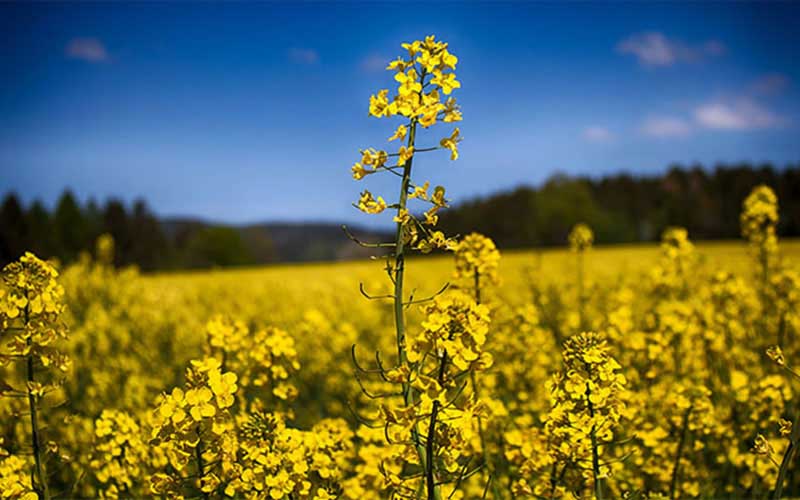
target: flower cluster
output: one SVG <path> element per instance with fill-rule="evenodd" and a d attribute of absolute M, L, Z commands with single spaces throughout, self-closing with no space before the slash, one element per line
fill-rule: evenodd
<path fill-rule="evenodd" d="M 3 282 L 6 290 L 0 289 L 0 328 L 14 333 L 7 345 L 9 355 L 32 356 L 45 367 L 53 366 L 63 373 L 67 371 L 70 365 L 69 359 L 52 346 L 57 340 L 66 338 L 67 330 L 61 319 L 65 307 L 63 303 L 64 290 L 57 281 L 58 273 L 53 266 L 28 252 L 18 261 L 7 265 L 3 270 Z"/>
<path fill-rule="evenodd" d="M 495 285 L 498 280 L 497 271 L 500 258 L 500 253 L 491 239 L 477 233 L 471 233 L 459 241 L 454 248 L 455 264 L 455 271 L 454 276 L 456 280 L 468 280 L 471 286 L 481 286 L 480 280 L 484 280 Z"/>
<path fill-rule="evenodd" d="M 31 468 L 31 464 L 25 459 L 19 456 L 10 454 L 7 450 L 2 447 L 3 442 L 0 437 L 0 498 L 7 499 L 32 500 L 38 500 L 39 497 L 32 485 L 30 472 Z"/>
<path fill-rule="evenodd" d="M 58 446 L 55 442 L 44 440 L 41 417 L 45 397 L 59 390 L 63 383 L 64 374 L 71 368 L 71 360 L 63 351 L 56 348 L 55 343 L 67 338 L 67 329 L 61 316 L 65 313 L 64 290 L 57 280 L 58 273 L 54 266 L 27 251 L 18 261 L 9 264 L 2 270 L 2 282 L 4 286 L 0 289 L 0 336 L 5 343 L 6 352 L 0 352 L 0 368 L 16 361 L 25 375 L 20 380 L 12 379 L 13 386 L 3 379 L 0 394 L 27 399 L 28 403 L 27 411 L 30 435 L 29 440 L 34 459 L 32 486 L 35 492 L 45 498 L 49 498 L 49 483 L 46 467 L 48 455 L 58 455 Z M 8 464 L 18 463 L 7 457 Z"/>
<path fill-rule="evenodd" d="M 688 232 L 685 228 L 677 227 L 668 227 L 661 234 L 661 262 L 652 269 L 651 276 L 655 290 L 659 293 L 666 295 L 685 294 L 689 288 L 689 283 L 696 260 L 696 256 L 694 246 L 688 237 Z"/>
<path fill-rule="evenodd" d="M 774 245 L 776 236 L 775 231 L 778 220 L 778 200 L 772 189 L 764 184 L 755 188 L 743 202 L 740 223 L 743 237 L 752 243 L 758 245 Z"/>
<path fill-rule="evenodd" d="M 578 223 L 573 227 L 568 236 L 569 247 L 574 251 L 581 252 L 585 251 L 591 248 L 594 240 L 594 233 L 588 225 L 584 223 Z"/>
<path fill-rule="evenodd" d="M 758 255 L 761 274 L 762 285 L 765 285 L 777 250 L 777 243 L 776 228 L 779 217 L 777 197 L 771 188 L 765 185 L 759 185 L 753 189 L 743 203 L 740 221 L 742 235 L 751 245 Z"/>
<path fill-rule="evenodd" d="M 131 494 L 143 482 L 146 463 L 150 451 L 143 437 L 143 433 L 136 420 L 125 412 L 114 410 L 104 410 L 100 416 L 95 422 L 95 432 L 94 452 L 89 464 L 91 470 L 98 485 L 99 495 L 103 498 L 117 498 Z"/>
<path fill-rule="evenodd" d="M 233 479 L 224 492 L 230 496 L 241 494 L 244 498 L 298 499 L 331 500 L 340 496 L 342 492 L 341 484 L 345 469 L 352 457 L 352 435 L 345 422 L 338 420 L 322 420 L 309 431 L 288 428 L 281 415 L 256 412 L 251 414 L 242 427 L 237 461 L 232 470 Z"/>
<path fill-rule="evenodd" d="M 462 87 L 454 72 L 458 58 L 449 52 L 447 43 L 436 41 L 434 36 L 428 36 L 424 40 L 401 44 L 407 51 L 408 57 L 401 57 L 390 63 L 387 69 L 395 72 L 394 80 L 398 83 L 397 94 L 389 100 L 389 89 L 382 90 L 370 98 L 369 114 L 376 117 L 385 117 L 399 115 L 412 119 L 427 128 L 436 123 L 437 119 L 447 122 L 461 121 L 461 113 L 452 96 L 442 103 L 441 94 L 449 96 L 453 90 Z M 405 135 L 404 129 L 400 129 L 391 137 L 402 139 Z"/>
<path fill-rule="evenodd" d="M 291 376 L 299 370 L 300 366 L 294 339 L 284 330 L 271 326 L 251 332 L 248 326 L 241 320 L 234 320 L 221 315 L 216 315 L 206 325 L 209 349 L 208 354 L 221 353 L 220 359 L 229 368 L 239 375 L 239 383 L 246 392 L 251 392 L 254 397 L 265 398 L 272 403 L 290 401 L 297 395 L 297 390 L 291 381 Z"/>
<path fill-rule="evenodd" d="M 388 141 L 407 141 L 394 152 L 369 148 L 361 150 L 361 160 L 351 167 L 353 179 L 358 180 L 379 172 L 390 172 L 402 176 L 400 200 L 394 204 L 387 203 L 382 196 L 376 196 L 368 190 L 363 190 L 355 207 L 368 214 L 380 214 L 390 207 L 397 210 L 394 217 L 402 243 L 425 253 L 438 249 L 449 249 L 455 244 L 441 232 L 434 229 L 438 222 L 438 210 L 448 207 L 444 187 L 436 186 L 432 194 L 428 195 L 429 183 L 413 184 L 410 177 L 412 161 L 416 154 L 441 149 L 449 151 L 451 160 L 458 159 L 458 144 L 461 140 L 460 128 L 455 128 L 449 136 L 440 139 L 438 146 L 420 148 L 416 145 L 418 126 L 428 129 L 439 121 L 449 123 L 462 120 L 461 112 L 453 97 L 442 98 L 461 86 L 454 73 L 458 58 L 449 52 L 447 44 L 430 37 L 402 45 L 408 55 L 391 62 L 386 70 L 395 72 L 396 92 L 390 99 L 388 88 L 370 97 L 369 114 L 375 117 L 405 117 L 408 121 L 397 126 Z M 430 205 L 419 217 L 409 210 L 408 201 L 415 198 Z"/>
<path fill-rule="evenodd" d="M 545 421 L 545 428 L 550 444 L 550 450 L 557 462 L 574 466 L 590 479 L 597 490 L 599 481 L 609 476 L 611 469 L 609 464 L 599 460 L 606 445 L 613 440 L 626 408 L 623 399 L 626 382 L 625 376 L 619 373 L 620 365 L 609 353 L 609 346 L 602 335 L 591 331 L 572 336 L 565 341 L 563 351 L 563 370 L 554 376 L 549 385 L 551 408 Z"/>
<path fill-rule="evenodd" d="M 186 373 L 186 384 L 184 388 L 174 388 L 170 393 L 161 395 L 155 412 L 150 444 L 163 447 L 173 473 L 156 473 L 150 478 L 151 492 L 155 494 L 179 494 L 185 481 L 185 471 L 192 461 L 198 489 L 206 493 L 216 491 L 221 481 L 217 471 L 236 449 L 230 434 L 233 424 L 229 409 L 234 403 L 238 378 L 234 372 L 221 372 L 219 360 L 212 358 L 193 360 Z"/>
<path fill-rule="evenodd" d="M 661 238 L 661 246 L 664 257 L 669 260 L 678 261 L 683 261 L 691 257 L 694 253 L 694 246 L 689 239 L 687 229 L 680 227 L 668 227 L 663 232 Z"/>
<path fill-rule="evenodd" d="M 489 326 L 489 311 L 488 306 L 477 304 L 471 297 L 459 292 L 454 292 L 436 297 L 431 304 L 424 307 L 426 318 L 421 325 L 423 330 L 409 339 L 408 356 L 410 363 L 420 363 L 426 356 L 445 357 L 459 370 L 468 370 L 474 364 L 477 369 L 484 369 L 492 365 L 491 355 L 483 350 Z"/>
<path fill-rule="evenodd" d="M 281 401 L 290 401 L 297 396 L 298 391 L 290 377 L 300 369 L 294 338 L 285 331 L 276 327 L 268 327 L 256 331 L 249 337 L 248 348 L 242 354 L 246 356 L 241 361 L 242 385 L 255 388 L 266 388 L 271 396 Z"/>

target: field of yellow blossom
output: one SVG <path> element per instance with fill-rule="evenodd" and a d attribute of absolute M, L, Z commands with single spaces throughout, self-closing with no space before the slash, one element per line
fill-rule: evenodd
<path fill-rule="evenodd" d="M 75 264 L 63 268 L 28 253 L 3 269 L 0 296 L 0 498 L 171 498 L 324 499 L 697 498 L 781 498 L 800 494 L 795 452 L 800 436 L 799 352 L 794 349 L 800 334 L 800 241 L 777 241 L 778 201 L 768 186 L 756 186 L 741 208 L 742 241 L 694 245 L 684 228 L 665 228 L 660 245 L 595 247 L 592 228 L 578 223 L 561 249 L 500 253 L 490 239 L 478 234 L 446 236 L 436 228 L 438 211 L 448 206 L 444 187 L 411 181 L 418 154 L 445 149 L 451 161 L 458 158 L 459 128 L 443 133 L 438 146 L 418 147 L 415 141 L 435 125 L 461 121 L 461 113 L 450 93 L 461 86 L 453 72 L 458 61 L 445 44 L 430 37 L 403 46 L 409 55 L 388 65 L 399 88 L 393 97 L 384 89 L 370 99 L 371 116 L 406 119 L 389 139 L 406 141 L 396 153 L 367 148 L 351 170 L 355 181 L 376 174 L 395 174 L 400 199 L 388 202 L 365 189 L 355 206 L 367 214 L 391 214 L 398 230 L 393 242 L 352 242 L 376 249 L 372 261 L 153 275 L 113 267 L 114 241 L 106 235 Z"/>
<path fill-rule="evenodd" d="M 352 345 L 364 370 L 376 368 L 375 350 L 385 353 L 385 366 L 393 365 L 391 303 L 362 296 L 387 294 L 381 270 L 372 261 L 140 276 L 135 270 L 116 271 L 104 264 L 102 256 L 65 269 L 57 278 L 64 288 L 66 339 L 54 341 L 71 359 L 41 398 L 39 418 L 52 496 L 148 496 L 167 488 L 187 494 L 259 496 L 268 490 L 274 498 L 385 498 L 402 469 L 391 457 L 382 426 L 372 428 L 381 404 L 370 398 L 386 388 L 353 365 Z M 458 486 L 463 498 L 480 498 L 491 474 L 488 497 L 511 498 L 536 490 L 538 496 L 589 495 L 592 484 L 590 456 L 572 433 L 588 429 L 558 408 L 551 383 L 567 361 L 561 354 L 563 341 L 585 329 L 604 333 L 608 343 L 601 351 L 622 379 L 615 395 L 619 414 L 609 411 L 599 462 L 608 496 L 672 494 L 676 497 L 754 497 L 770 492 L 789 441 L 785 430 L 797 404 L 792 374 L 771 361 L 765 351 L 782 334 L 788 357 L 798 332 L 799 275 L 786 271 L 772 278 L 775 287 L 790 287 L 765 304 L 760 301 L 752 254 L 743 242 L 715 243 L 677 249 L 668 242 L 661 246 L 599 247 L 584 253 L 584 300 L 578 296 L 577 253 L 566 250 L 509 253 L 500 259 L 496 281 L 480 288 L 491 318 L 483 351 L 492 354 L 495 363 L 480 374 L 479 404 L 473 409 L 480 417 L 451 445 L 458 466 L 477 470 Z M 32 492 L 29 407 L 22 375 L 13 358 L 5 358 L 7 376 L 18 372 L 20 382 L 6 377 L 2 409 L 4 455 L 0 464 L 0 486 L 8 499 Z M 470 291 L 470 284 L 454 278 L 454 259 L 449 256 L 411 259 L 408 281 L 421 299 L 436 293 L 443 282 Z M 782 264 L 795 268 L 800 260 L 800 241 L 781 243 Z M 408 309 L 410 324 L 423 324 L 426 302 Z"/>

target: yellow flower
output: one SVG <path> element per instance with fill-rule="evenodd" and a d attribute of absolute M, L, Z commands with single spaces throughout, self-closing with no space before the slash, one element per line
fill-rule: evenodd
<path fill-rule="evenodd" d="M 364 212 L 370 214 L 377 214 L 382 212 L 388 207 L 382 197 L 378 196 L 377 200 L 373 197 L 372 193 L 367 190 L 364 190 L 361 195 L 358 204 L 358 208 Z"/>
<path fill-rule="evenodd" d="M 455 247 L 455 279 L 474 280 L 477 272 L 480 280 L 486 280 L 492 283 L 497 282 L 497 270 L 500 258 L 500 253 L 491 239 L 477 233 L 471 233 L 462 239 Z"/>
<path fill-rule="evenodd" d="M 418 53 L 420 49 L 422 42 L 417 40 L 411 43 L 402 43 L 401 46 L 407 50 L 409 54 L 409 57 L 412 57 Z"/>
<path fill-rule="evenodd" d="M 402 140 L 406 137 L 408 131 L 406 126 L 401 124 L 397 128 L 395 132 L 392 136 L 388 138 L 388 142 L 396 139 Z"/>
<path fill-rule="evenodd" d="M 430 200 L 435 206 L 445 208 L 443 207 L 447 207 L 447 201 L 445 198 L 445 188 L 442 186 L 436 186 L 433 194 L 430 199 Z"/>
<path fill-rule="evenodd" d="M 580 223 L 575 225 L 569 234 L 568 239 L 570 248 L 575 251 L 583 251 L 592 247 L 594 235 L 591 229 L 587 224 Z"/>
<path fill-rule="evenodd" d="M 451 152 L 450 160 L 456 160 L 458 157 L 457 143 L 461 140 L 460 137 L 460 132 L 459 128 L 455 128 L 453 132 L 450 137 L 444 138 L 440 141 L 440 146 L 444 148 L 449 149 Z"/>
<path fill-rule="evenodd" d="M 430 184 L 428 180 L 421 186 L 415 186 L 413 192 L 409 194 L 409 199 L 418 198 L 423 200 L 427 200 L 428 196 L 427 192 Z"/>
<path fill-rule="evenodd" d="M 376 172 L 374 170 L 370 171 L 364 169 L 360 163 L 356 162 L 351 169 L 353 178 L 356 180 L 360 180 L 365 176 Z"/>
<path fill-rule="evenodd" d="M 369 114 L 376 117 L 382 117 L 390 115 L 388 96 L 388 89 L 381 89 L 377 95 L 372 95 L 370 98 Z"/>
<path fill-rule="evenodd" d="M 362 151 L 362 158 L 361 162 L 363 165 L 372 166 L 373 170 L 383 166 L 388 159 L 388 155 L 386 151 L 377 151 L 374 149 L 370 148 Z"/>
<path fill-rule="evenodd" d="M 779 366 L 785 366 L 785 359 L 784 355 L 780 346 L 775 345 L 768 348 L 766 352 L 769 358 L 773 361 Z"/>
<path fill-rule="evenodd" d="M 792 428 L 792 422 L 781 418 L 779 421 L 779 432 L 781 436 L 788 436 L 791 434 Z"/>
<path fill-rule="evenodd" d="M 757 435 L 754 441 L 754 445 L 752 449 L 753 453 L 760 455 L 772 456 L 774 454 L 774 450 L 770 442 L 761 434 L 757 434 Z"/>
<path fill-rule="evenodd" d="M 445 115 L 443 119 L 444 123 L 449 123 L 463 120 L 462 119 L 462 115 L 460 109 L 456 103 L 456 101 L 453 97 L 449 97 L 444 105 L 444 111 Z"/>
<path fill-rule="evenodd" d="M 402 72 L 412 64 L 407 61 L 403 60 L 402 58 L 398 57 L 397 59 L 389 63 L 386 69 L 389 70 L 394 70 Z"/>
<path fill-rule="evenodd" d="M 406 72 L 399 72 L 395 75 L 395 79 L 400 85 L 398 88 L 398 92 L 400 96 L 407 96 L 413 93 L 419 93 L 422 89 L 422 85 L 418 80 L 418 76 L 415 69 L 411 68 Z"/>
<path fill-rule="evenodd" d="M 439 207 L 433 207 L 424 213 L 425 223 L 426 225 L 433 226 L 437 225 L 438 221 L 438 215 L 435 214 L 439 209 Z"/>
<path fill-rule="evenodd" d="M 400 209 L 397 215 L 393 218 L 393 222 L 402 224 L 406 224 L 411 221 L 411 216 L 407 209 Z"/>
<path fill-rule="evenodd" d="M 398 152 L 398 166 L 403 166 L 413 157 L 414 151 L 414 147 L 401 146 Z"/>
<path fill-rule="evenodd" d="M 440 87 L 442 91 L 445 95 L 449 95 L 452 91 L 452 90 L 460 88 L 461 86 L 460 82 L 456 80 L 455 74 L 451 73 L 443 73 L 439 71 L 434 71 L 434 77 L 431 81 L 431 83 Z"/>

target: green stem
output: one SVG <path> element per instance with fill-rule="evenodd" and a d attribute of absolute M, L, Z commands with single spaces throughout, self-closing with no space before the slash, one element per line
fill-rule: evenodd
<path fill-rule="evenodd" d="M 400 365 L 407 363 L 405 347 L 405 324 L 403 310 L 403 287 L 404 283 L 405 247 L 403 235 L 403 223 L 398 221 L 396 233 L 394 276 L 394 311 L 398 357 Z M 400 191 L 400 197 L 397 212 L 399 216 L 406 209 L 413 159 L 413 155 L 404 165 Z M 414 146 L 416 131 L 416 121 L 412 121 L 410 126 L 409 137 L 407 145 L 409 148 Z M 404 384 L 404 393 L 406 393 L 407 384 Z"/>
<path fill-rule="evenodd" d="M 762 287 L 765 293 L 767 288 L 769 272 L 768 257 L 768 252 L 766 246 L 766 238 L 760 246 L 760 253 L 761 275 Z"/>
<path fill-rule="evenodd" d="M 30 387 L 35 383 L 34 357 L 31 351 L 32 341 L 29 335 L 26 341 L 29 351 L 27 357 L 27 368 L 28 398 L 31 421 L 32 443 L 35 466 L 35 474 L 37 483 L 36 488 L 38 493 L 46 500 L 50 499 L 49 487 L 47 481 L 44 464 L 42 459 L 41 438 L 38 419 L 38 410 L 35 396 L 33 394 Z M 26 305 L 24 311 L 24 318 L 26 330 L 30 320 L 29 315 L 29 306 Z"/>
<path fill-rule="evenodd" d="M 402 222 L 398 222 L 396 231 L 394 277 L 394 292 L 393 296 L 398 360 L 400 366 L 408 364 L 405 342 L 405 323 L 403 307 L 404 296 L 403 292 L 405 259 L 405 247 Z M 400 192 L 400 196 L 397 211 L 398 215 L 407 208 L 408 194 L 410 183 L 413 160 L 413 156 L 404 164 Z M 420 464 L 427 474 L 432 471 L 432 466 L 427 459 L 427 453 L 420 440 L 418 428 L 416 422 L 412 428 L 412 439 L 414 443 L 420 460 Z M 409 381 L 404 381 L 402 387 L 405 407 L 413 406 L 414 402 Z M 417 124 L 416 120 L 411 120 L 407 148 L 413 148 L 415 143 Z M 438 486 L 434 486 L 437 500 L 440 496 Z"/>
<path fill-rule="evenodd" d="M 779 322 L 777 338 L 777 345 L 781 346 L 784 345 L 784 335 L 786 328 L 786 314 L 782 311 L 778 314 L 780 314 L 780 318 Z"/>
<path fill-rule="evenodd" d="M 477 268 L 474 272 L 474 290 L 476 303 L 480 304 L 481 302 L 480 279 L 480 274 Z"/>
<path fill-rule="evenodd" d="M 577 263 L 578 283 L 579 305 L 579 325 L 580 330 L 585 330 L 585 315 L 584 311 L 585 307 L 584 278 L 584 257 L 583 250 L 578 250 Z"/>
<path fill-rule="evenodd" d="M 685 413 L 682 420 L 682 427 L 674 465 L 671 477 L 670 498 L 674 500 L 679 492 L 678 482 L 679 480 L 680 462 L 688 433 L 688 423 L 691 412 L 693 408 L 690 406 Z"/>
<path fill-rule="evenodd" d="M 195 448 L 195 456 L 197 463 L 199 483 L 204 500 L 205 499 L 209 499 L 208 493 L 202 491 L 203 484 L 203 480 L 205 473 L 204 467 L 204 462 L 202 456 L 202 440 L 200 434 L 200 430 L 198 426 L 197 432 L 197 436 L 198 442 Z"/>
<path fill-rule="evenodd" d="M 427 488 L 427 496 L 428 500 L 437 500 L 440 498 L 438 493 L 439 489 L 435 480 L 435 473 L 433 465 L 434 461 L 435 429 L 437 416 L 439 408 L 439 401 L 434 401 L 431 415 L 429 423 L 428 433 L 426 445 L 426 462 L 428 465 L 425 472 Z"/>
<path fill-rule="evenodd" d="M 793 423 L 788 446 L 783 456 L 780 466 L 772 497 L 773 500 L 777 500 L 781 499 L 783 487 L 788 471 L 790 465 L 796 452 L 797 444 L 800 437 L 800 410 L 798 410 Z"/>
<path fill-rule="evenodd" d="M 592 468 L 594 487 L 594 491 L 596 500 L 602 500 L 603 496 L 601 480 L 599 477 L 600 473 L 599 455 L 596 431 L 596 424 L 593 423 L 590 433 L 592 452 Z M 587 383 L 587 403 L 590 416 L 593 420 L 595 415 L 593 406 L 590 399 L 591 391 Z"/>
<path fill-rule="evenodd" d="M 426 443 L 426 462 L 428 465 L 426 469 L 427 496 L 428 500 L 438 500 L 440 497 L 439 487 L 436 485 L 435 476 L 434 464 L 436 423 L 440 404 L 438 400 L 433 402 Z M 443 388 L 444 384 L 444 378 L 447 361 L 447 352 L 445 349 L 439 369 L 438 382 Z"/>
<path fill-rule="evenodd" d="M 501 498 L 499 487 L 499 483 L 493 479 L 495 469 L 487 448 L 483 424 L 482 417 L 478 416 L 479 435 L 481 448 L 483 453 L 483 458 L 487 468 L 486 475 L 487 481 L 491 483 L 493 497 L 497 499 Z M 475 299 L 477 304 L 481 304 L 480 272 L 475 268 L 474 275 L 474 291 Z M 473 392 L 476 398 L 479 398 L 479 391 L 476 379 L 475 372 L 471 371 L 470 375 L 473 388 Z"/>

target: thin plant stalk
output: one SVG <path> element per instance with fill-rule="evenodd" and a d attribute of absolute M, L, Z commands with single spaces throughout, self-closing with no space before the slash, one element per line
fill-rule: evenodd
<path fill-rule="evenodd" d="M 483 425 L 482 417 L 477 416 L 478 426 L 481 449 L 482 449 L 484 462 L 487 468 L 487 486 L 491 483 L 493 497 L 497 499 L 503 498 L 500 493 L 498 484 L 493 478 L 495 471 L 494 465 L 488 452 Z M 481 304 L 480 272 L 476 269 L 474 272 L 474 289 L 475 299 L 477 304 Z M 470 375 L 475 397 L 479 397 L 479 391 L 474 370 Z"/>
<path fill-rule="evenodd" d="M 579 294 L 579 322 L 581 331 L 585 328 L 585 303 L 584 280 L 584 251 L 580 248 L 577 253 L 578 294 Z"/>
<path fill-rule="evenodd" d="M 691 405 L 683 416 L 681 433 L 676 454 L 676 456 L 671 477 L 670 498 L 673 500 L 680 494 L 679 481 L 680 467 L 680 463 L 688 435 L 688 422 L 693 409 Z"/>
<path fill-rule="evenodd" d="M 31 386 L 35 383 L 35 375 L 34 358 L 32 352 L 28 352 L 27 357 L 27 367 L 28 397 L 30 416 L 32 439 L 32 446 L 35 465 L 36 488 L 44 500 L 50 500 L 50 494 L 42 455 L 41 438 L 38 417 L 38 410 L 36 398 L 32 392 Z M 26 305 L 24 311 L 25 325 L 27 329 L 30 320 L 29 315 L 29 306 Z M 26 343 L 30 349 L 32 342 L 29 336 Z"/>
<path fill-rule="evenodd" d="M 603 500 L 603 493 L 600 475 L 600 470 L 599 455 L 597 439 L 596 424 L 593 424 L 590 433 L 592 452 L 592 470 L 594 486 L 594 492 L 596 500 Z M 587 384 L 587 400 L 590 416 L 593 420 L 595 415 L 593 405 L 590 399 L 591 391 Z"/>
<path fill-rule="evenodd" d="M 430 418 L 426 443 L 426 462 L 427 466 L 425 471 L 427 488 L 428 495 L 427 496 L 428 500 L 440 500 L 440 494 L 439 488 L 436 483 L 434 466 L 435 440 L 436 425 L 438 414 L 440 407 L 440 403 L 438 400 L 433 402 L 432 410 Z M 444 378 L 447 362 L 447 351 L 445 350 L 443 354 L 439 370 L 438 381 L 442 386 L 444 383 Z"/>
<path fill-rule="evenodd" d="M 405 258 L 405 248 L 402 222 L 397 222 L 395 249 L 393 308 L 396 330 L 396 339 L 398 358 L 398 364 L 403 365 L 408 364 L 405 342 L 404 293 L 403 294 Z M 410 183 L 413 160 L 413 156 L 406 161 L 403 169 L 398 206 L 398 215 L 407 209 L 408 193 Z M 426 477 L 433 474 L 433 465 L 428 459 L 429 454 L 426 449 L 421 443 L 416 423 L 412 429 L 412 439 L 415 444 L 422 466 L 425 471 Z M 408 407 L 414 404 L 410 383 L 406 381 L 403 385 L 402 390 L 405 406 Z M 412 119 L 409 129 L 409 134 L 407 148 L 413 148 L 415 144 L 417 125 L 416 119 Z M 429 491 L 429 497 L 437 500 L 441 497 L 439 486 L 433 481 L 432 491 Z M 431 489 L 431 483 L 427 486 Z"/>
<path fill-rule="evenodd" d="M 205 467 L 202 455 L 202 440 L 200 434 L 200 429 L 198 428 L 197 432 L 197 436 L 198 442 L 195 448 L 195 456 L 197 463 L 198 475 L 198 479 L 201 490 L 202 491 L 202 485 L 203 479 L 205 475 Z M 202 492 L 203 499 L 208 499 L 209 497 L 208 493 Z"/>
<path fill-rule="evenodd" d="M 796 453 L 797 444 L 800 439 L 800 410 L 798 410 L 793 423 L 788 445 L 785 451 L 781 462 L 772 497 L 773 500 L 779 500 L 782 496 L 783 486 L 787 476 L 789 467 Z"/>

